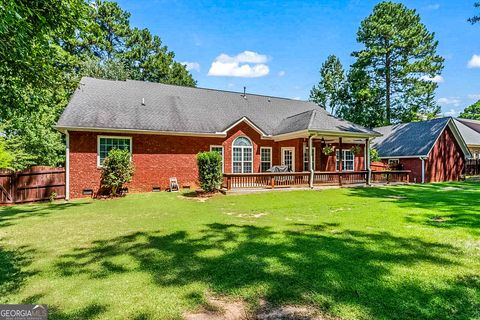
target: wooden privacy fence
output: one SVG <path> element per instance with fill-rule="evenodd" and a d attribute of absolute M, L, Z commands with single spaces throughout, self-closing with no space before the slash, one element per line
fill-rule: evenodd
<path fill-rule="evenodd" d="M 36 166 L 29 169 L 15 172 L 10 170 L 6 170 L 0 169 L 0 205 L 5 204 L 24 203 L 52 199 L 50 198 L 60 199 L 65 198 L 65 169 L 52 167 Z"/>
<path fill-rule="evenodd" d="M 480 159 L 467 159 L 465 165 L 465 174 L 468 175 L 480 175 Z"/>

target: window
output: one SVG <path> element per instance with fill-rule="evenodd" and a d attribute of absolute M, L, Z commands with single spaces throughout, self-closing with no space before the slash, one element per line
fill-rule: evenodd
<path fill-rule="evenodd" d="M 262 147 L 260 148 L 261 160 L 261 172 L 265 172 L 269 169 L 271 168 L 272 158 L 272 148 L 270 147 Z"/>
<path fill-rule="evenodd" d="M 389 165 L 395 166 L 399 164 L 399 159 L 389 159 L 388 162 Z"/>
<path fill-rule="evenodd" d="M 355 157 L 351 150 L 342 150 L 343 154 L 342 155 L 342 170 L 345 171 L 354 171 L 354 162 Z M 336 150 L 336 170 L 339 171 L 339 164 L 340 156 L 339 151 L 341 150 Z"/>
<path fill-rule="evenodd" d="M 219 153 L 222 157 L 222 172 L 224 172 L 224 159 L 223 146 L 217 145 L 211 145 L 210 147 L 210 151 L 214 151 Z"/>
<path fill-rule="evenodd" d="M 233 142 L 232 157 L 232 168 L 233 173 L 252 173 L 253 169 L 253 149 L 251 141 L 245 137 L 239 137 Z"/>
<path fill-rule="evenodd" d="M 309 158 L 308 151 L 309 149 L 307 144 L 304 144 L 303 149 L 303 158 L 304 160 L 303 171 L 309 171 L 309 164 L 308 166 Z M 314 147 L 312 148 L 313 154 L 313 161 L 312 166 L 313 170 L 315 170 L 316 154 L 316 148 Z"/>
<path fill-rule="evenodd" d="M 128 150 L 131 155 L 132 149 L 132 141 L 131 137 L 122 137 L 102 136 L 98 136 L 97 164 L 100 167 L 104 160 L 107 156 L 110 150 L 115 149 L 119 149 Z"/>

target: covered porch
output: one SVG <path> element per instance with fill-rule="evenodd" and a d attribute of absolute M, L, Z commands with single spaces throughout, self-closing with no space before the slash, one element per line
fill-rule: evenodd
<path fill-rule="evenodd" d="M 361 133 L 309 132 L 298 132 L 280 137 L 276 137 L 275 141 L 278 145 L 277 149 L 280 154 L 276 162 L 271 163 L 272 167 L 278 165 L 288 167 L 288 172 L 224 173 L 223 188 L 230 190 L 251 188 L 255 189 L 270 189 L 296 187 L 303 188 L 307 187 L 367 185 L 379 183 L 409 183 L 409 171 L 404 170 L 386 171 L 372 171 L 370 165 L 370 147 L 372 136 Z M 291 144 L 299 146 L 301 150 L 291 147 L 284 147 Z M 299 150 L 303 152 L 303 157 L 295 157 L 295 153 L 299 154 Z"/>

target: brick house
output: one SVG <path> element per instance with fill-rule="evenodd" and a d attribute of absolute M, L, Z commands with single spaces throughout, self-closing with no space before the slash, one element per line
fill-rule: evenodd
<path fill-rule="evenodd" d="M 458 181 L 464 170 L 465 160 L 471 156 L 469 149 L 454 119 L 450 117 L 445 117 L 426 121 L 414 122 L 375 128 L 374 130 L 383 135 L 375 139 L 373 145 L 377 150 L 383 162 L 393 167 L 410 170 L 410 182 L 427 182 Z"/>
<path fill-rule="evenodd" d="M 171 177 L 176 177 L 180 185 L 196 185 L 198 175 L 196 161 L 196 153 L 212 150 L 222 153 L 224 174 L 248 175 L 260 174 L 275 165 L 283 165 L 293 172 L 292 179 L 307 181 L 311 186 L 319 179 L 332 182 L 333 173 L 337 173 L 341 185 L 343 175 L 352 181 L 365 177 L 369 169 L 369 147 L 372 139 L 381 135 L 377 132 L 335 117 L 311 102 L 259 95 L 198 88 L 194 88 L 137 81 L 121 81 L 103 80 L 84 77 L 55 127 L 67 136 L 66 178 L 67 198 L 78 198 L 99 190 L 102 162 L 111 148 L 123 148 L 129 150 L 136 169 L 133 180 L 128 186 L 129 191 L 145 192 L 167 188 Z"/>

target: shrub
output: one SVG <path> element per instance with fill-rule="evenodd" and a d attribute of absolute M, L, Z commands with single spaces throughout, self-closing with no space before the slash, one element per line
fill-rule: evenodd
<path fill-rule="evenodd" d="M 13 157 L 10 152 L 6 150 L 5 142 L 3 138 L 0 137 L 0 169 L 10 169 L 13 159 Z"/>
<path fill-rule="evenodd" d="M 223 177 L 222 172 L 222 157 L 219 153 L 215 151 L 209 152 L 202 152 L 197 154 L 197 160 L 199 175 L 199 182 L 202 189 L 206 192 L 212 192 L 219 189 L 221 185 Z"/>
<path fill-rule="evenodd" d="M 131 181 L 134 171 L 134 167 L 131 161 L 129 151 L 125 150 L 115 149 L 109 150 L 109 152 L 103 163 L 102 168 L 102 187 L 109 192 L 113 196 L 117 196 L 123 185 Z"/>
<path fill-rule="evenodd" d="M 370 162 L 376 162 L 380 161 L 379 155 L 377 150 L 373 148 L 371 149 L 370 150 Z"/>

